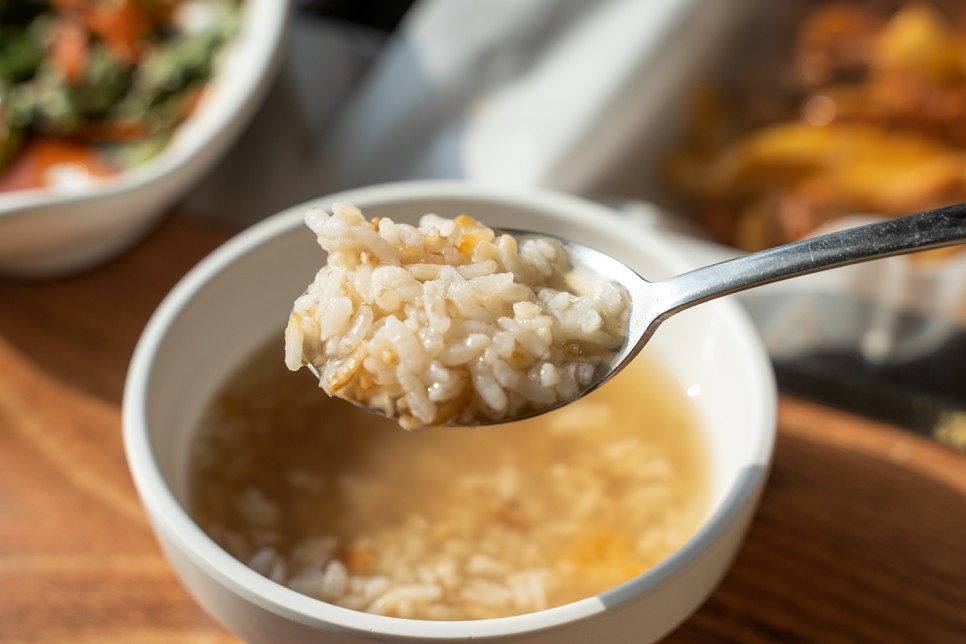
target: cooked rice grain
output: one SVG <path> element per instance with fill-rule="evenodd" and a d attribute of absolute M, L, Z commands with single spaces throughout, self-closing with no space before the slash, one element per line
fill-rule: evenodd
<path fill-rule="evenodd" d="M 229 552 L 266 577 L 308 595 L 351 609 L 418 619 L 482 619 L 536 611 L 597 594 L 656 564 L 681 544 L 697 528 L 706 509 L 707 469 L 696 418 L 678 385 L 642 355 L 606 387 L 563 408 L 515 425 L 509 423 L 474 432 L 432 427 L 413 433 L 399 432 L 390 422 L 319 394 L 309 379 L 293 378 L 277 358 L 277 347 L 268 347 L 236 373 L 207 410 L 195 444 L 191 470 L 191 511 L 203 529 Z"/>
<path fill-rule="evenodd" d="M 304 294 L 296 300 L 286 331 L 286 364 L 292 371 L 311 363 L 321 374 L 320 385 L 328 394 L 352 400 L 396 418 L 406 428 L 452 423 L 473 425 L 480 419 L 499 420 L 575 398 L 592 384 L 623 343 L 628 309 L 627 294 L 615 284 L 572 277 L 566 251 L 555 239 L 535 237 L 519 243 L 511 235 L 500 235 L 465 214 L 452 219 L 425 214 L 417 227 L 382 218 L 369 221 L 351 204 L 335 203 L 332 214 L 313 209 L 305 216 L 328 260 Z M 587 290 L 575 292 L 577 282 Z"/>

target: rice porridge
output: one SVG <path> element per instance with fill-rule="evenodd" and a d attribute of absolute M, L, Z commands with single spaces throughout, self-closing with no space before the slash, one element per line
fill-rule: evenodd
<path fill-rule="evenodd" d="M 292 371 L 310 363 L 320 373 L 320 386 L 329 394 L 358 402 L 395 419 L 405 428 L 443 424 L 476 425 L 480 419 L 495 421 L 576 399 L 606 372 L 616 352 L 623 345 L 629 305 L 627 294 L 619 285 L 571 270 L 565 247 L 551 237 L 535 236 L 518 241 L 508 234 L 498 234 L 465 214 L 452 219 L 425 214 L 418 227 L 382 219 L 367 220 L 355 206 L 337 202 L 331 214 L 316 209 L 306 214 L 306 222 L 327 254 L 326 264 L 295 304 L 286 331 L 286 363 Z"/>
<path fill-rule="evenodd" d="M 254 356 L 230 381 L 210 407 L 198 430 L 190 471 L 191 512 L 200 526 L 228 552 L 269 578 L 324 601 L 357 610 L 400 617 L 435 620 L 482 619 L 534 611 L 591 596 L 631 578 L 661 561 L 693 534 L 706 516 L 709 479 L 705 449 L 695 414 L 682 390 L 644 353 L 606 386 L 567 406 L 526 421 L 478 429 L 428 428 L 402 433 L 395 423 L 319 393 L 313 379 L 288 373 L 274 344 Z"/>

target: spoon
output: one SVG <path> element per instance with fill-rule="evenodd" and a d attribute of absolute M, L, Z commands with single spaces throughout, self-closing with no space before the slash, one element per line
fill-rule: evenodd
<path fill-rule="evenodd" d="M 631 304 L 625 342 L 612 361 L 612 368 L 580 395 L 586 395 L 615 376 L 640 352 L 662 323 L 673 315 L 696 305 L 724 296 L 771 283 L 830 269 L 877 259 L 958 244 L 966 242 L 966 202 L 920 213 L 813 237 L 706 266 L 657 282 L 649 282 L 623 263 L 605 254 L 574 242 L 562 239 L 573 265 L 586 267 L 604 278 L 617 282 L 627 290 Z"/>
<path fill-rule="evenodd" d="M 691 307 L 723 296 L 786 279 L 870 260 L 947 246 L 966 242 L 966 203 L 963 203 L 806 239 L 700 268 L 657 282 L 649 282 L 617 259 L 581 244 L 549 234 L 503 228 L 498 231 L 509 233 L 521 241 L 529 236 L 557 239 L 568 253 L 572 269 L 588 270 L 604 281 L 615 282 L 626 290 L 630 303 L 626 340 L 614 357 L 609 368 L 593 383 L 577 396 L 582 397 L 608 381 L 624 368 L 640 352 L 662 323 L 675 314 Z M 573 401 L 565 400 L 548 406 L 525 411 L 515 417 L 496 420 L 477 418 L 477 426 L 512 422 L 545 413 Z M 354 404 L 377 414 L 383 413 L 350 400 Z M 312 365 L 307 365 L 317 378 L 319 374 Z"/>

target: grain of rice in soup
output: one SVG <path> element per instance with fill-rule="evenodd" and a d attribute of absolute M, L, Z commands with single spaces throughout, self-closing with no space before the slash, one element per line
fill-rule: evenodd
<path fill-rule="evenodd" d="M 479 431 L 457 431 L 441 426 L 403 433 L 390 421 L 320 394 L 309 378 L 294 378 L 277 357 L 277 343 L 271 342 L 229 375 L 199 420 L 189 471 L 190 512 L 201 528 L 232 555 L 266 577 L 306 595 L 350 609 L 404 618 L 438 620 L 488 619 L 542 610 L 599 594 L 653 567 L 681 546 L 701 525 L 709 510 L 710 470 L 698 413 L 678 382 L 646 351 L 604 387 L 558 410 L 517 423 L 504 423 Z"/>
<path fill-rule="evenodd" d="M 514 236 L 496 233 L 465 214 L 451 219 L 425 214 L 417 227 L 385 218 L 368 220 L 356 206 L 336 202 L 331 214 L 318 209 L 307 212 L 306 222 L 329 257 L 305 293 L 296 300 L 286 331 L 286 364 L 292 371 L 311 363 L 321 373 L 320 386 L 331 395 L 354 401 L 393 417 L 405 428 L 444 424 L 475 425 L 480 419 L 499 420 L 577 398 L 599 377 L 623 343 L 629 306 L 627 294 L 617 285 L 573 274 L 565 249 L 555 239 L 528 236 L 519 246 Z"/>

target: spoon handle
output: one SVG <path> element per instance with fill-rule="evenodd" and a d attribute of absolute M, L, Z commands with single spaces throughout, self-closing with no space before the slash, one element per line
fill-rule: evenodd
<path fill-rule="evenodd" d="M 663 312 L 657 317 L 659 321 L 691 306 L 722 296 L 797 276 L 870 260 L 966 242 L 966 203 L 950 206 L 819 236 L 766 250 L 697 269 L 657 283 L 660 288 L 660 307 Z"/>

